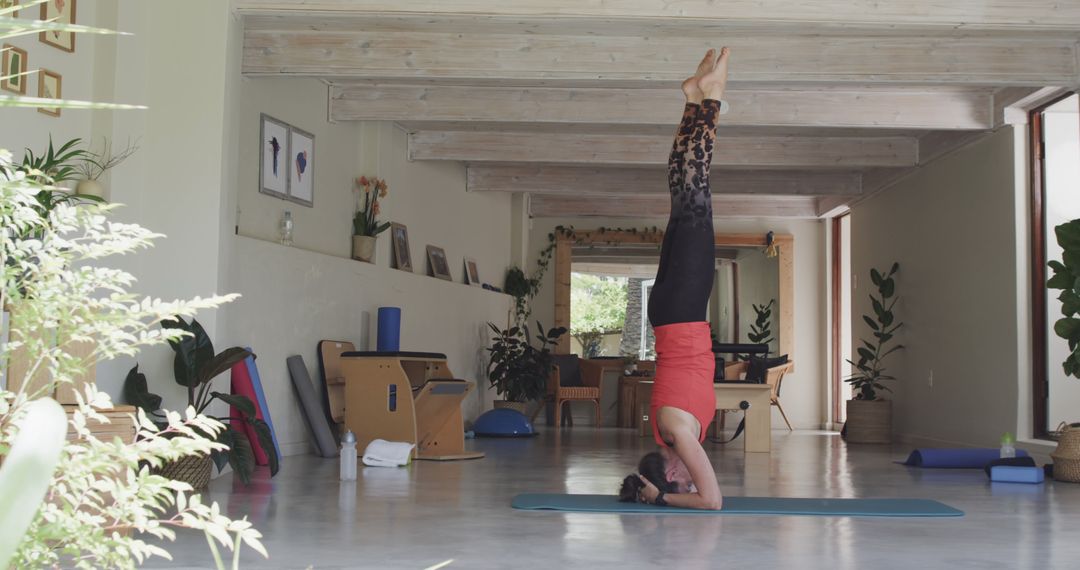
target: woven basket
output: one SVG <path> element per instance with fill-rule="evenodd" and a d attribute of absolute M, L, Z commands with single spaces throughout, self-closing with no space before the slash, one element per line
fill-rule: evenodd
<path fill-rule="evenodd" d="M 1080 483 L 1080 428 L 1072 427 L 1066 427 L 1062 432 L 1056 449 L 1051 455 L 1053 462 L 1053 472 L 1055 480 L 1067 482 Z"/>
<path fill-rule="evenodd" d="M 176 461 L 164 464 L 161 468 L 153 469 L 152 473 L 174 480 L 189 483 L 195 491 L 205 488 L 210 480 L 213 462 L 209 456 L 193 455 L 195 456 L 186 456 Z"/>
<path fill-rule="evenodd" d="M 853 443 L 887 444 L 892 442 L 892 402 L 887 400 L 848 400 L 847 405 L 846 442 Z"/>

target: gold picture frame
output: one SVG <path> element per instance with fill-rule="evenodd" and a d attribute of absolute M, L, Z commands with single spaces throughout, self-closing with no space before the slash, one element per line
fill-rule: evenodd
<path fill-rule="evenodd" d="M 38 97 L 44 99 L 62 99 L 62 76 L 58 73 L 45 69 L 41 69 L 38 74 Z M 62 111 L 60 107 L 38 107 L 37 111 L 43 114 L 55 117 L 60 117 Z"/>
<path fill-rule="evenodd" d="M 394 263 L 395 268 L 404 271 L 413 272 L 407 230 L 406 225 L 394 222 L 391 226 L 390 230 Z"/>
<path fill-rule="evenodd" d="M 62 24 L 76 24 L 76 6 L 77 0 L 50 0 L 40 7 L 40 20 Z M 67 32 L 51 30 L 45 30 L 38 35 L 41 42 L 66 52 L 75 53 L 76 34 L 72 32 Z"/>
<path fill-rule="evenodd" d="M 478 267 L 477 263 L 475 259 L 466 257 L 464 260 L 465 268 L 465 280 L 466 284 L 479 287 L 481 286 L 481 282 L 479 278 Z"/>
<path fill-rule="evenodd" d="M 426 250 L 432 276 L 443 280 L 452 281 L 449 264 L 447 260 L 445 251 L 440 247 L 431 245 L 427 245 Z"/>
<path fill-rule="evenodd" d="M 13 8 L 20 5 L 20 0 L 0 0 L 0 10 L 4 9 Z M 6 17 L 19 18 L 19 10 L 16 10 L 12 12 Z"/>
<path fill-rule="evenodd" d="M 4 44 L 0 50 L 3 58 L 2 67 L 0 74 L 4 79 L 0 82 L 0 89 L 26 96 L 27 90 L 27 83 L 29 76 L 25 75 L 28 69 L 28 55 L 27 51 L 9 44 Z"/>

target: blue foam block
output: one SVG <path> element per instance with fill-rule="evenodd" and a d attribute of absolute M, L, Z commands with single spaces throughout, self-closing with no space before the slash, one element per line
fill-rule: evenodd
<path fill-rule="evenodd" d="M 722 510 L 717 511 L 699 510 L 635 503 L 621 503 L 612 495 L 539 494 L 522 494 L 514 497 L 512 503 L 513 509 L 604 513 L 619 514 L 641 513 L 659 515 L 807 515 L 830 516 L 923 517 L 954 517 L 963 516 L 964 512 L 934 500 L 892 498 L 878 499 L 856 498 L 795 498 L 773 497 L 724 497 Z"/>
<path fill-rule="evenodd" d="M 991 481 L 996 482 L 1038 484 L 1044 482 L 1044 469 L 1037 467 L 1028 467 L 1008 466 L 1000 465 L 991 468 Z"/>

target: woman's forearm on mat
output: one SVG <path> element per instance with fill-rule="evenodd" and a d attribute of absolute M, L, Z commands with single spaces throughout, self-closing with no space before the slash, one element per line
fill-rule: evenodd
<path fill-rule="evenodd" d="M 683 508 L 699 509 L 704 510 L 720 510 L 722 506 L 723 500 L 722 496 L 718 496 L 714 499 L 705 497 L 698 493 L 683 493 L 681 494 L 665 494 L 664 498 L 668 506 Z"/>

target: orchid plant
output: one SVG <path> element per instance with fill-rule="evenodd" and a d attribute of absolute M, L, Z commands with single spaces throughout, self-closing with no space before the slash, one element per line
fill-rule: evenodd
<path fill-rule="evenodd" d="M 386 181 L 379 178 L 362 176 L 356 179 L 357 192 L 363 195 L 358 198 L 358 207 L 353 219 L 354 236 L 365 236 L 374 237 L 390 227 L 390 222 L 379 223 L 377 217 L 380 212 L 379 199 L 387 196 L 388 188 Z"/>

